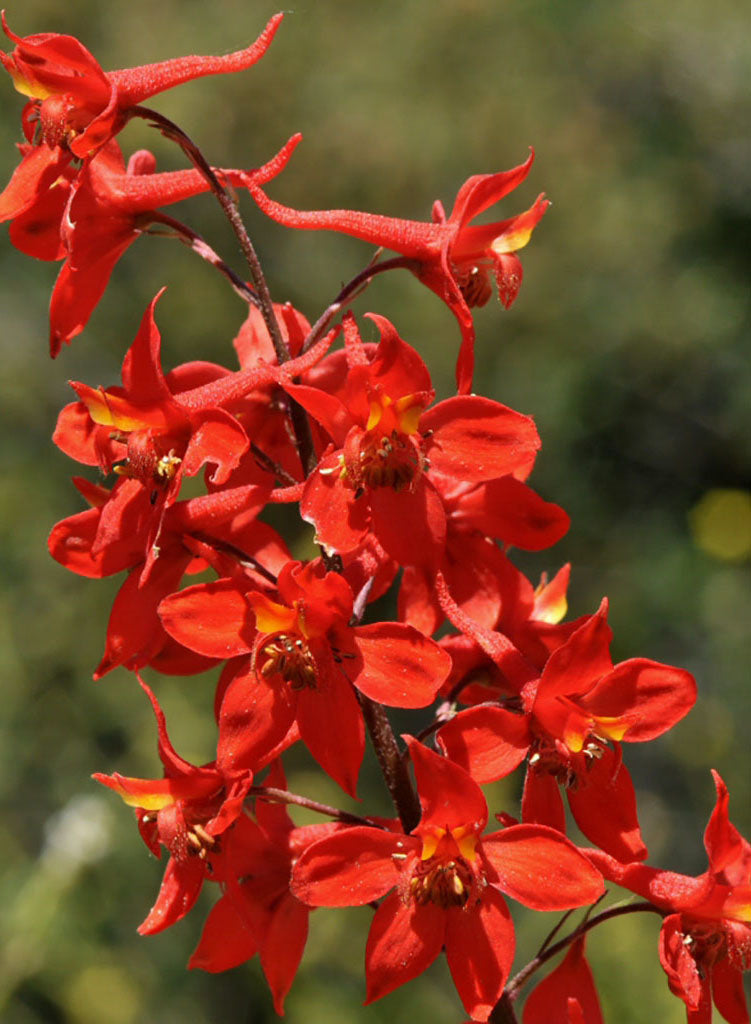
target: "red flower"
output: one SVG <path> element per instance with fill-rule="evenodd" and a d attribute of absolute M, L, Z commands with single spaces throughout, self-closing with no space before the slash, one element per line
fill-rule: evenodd
<path fill-rule="evenodd" d="M 482 837 L 489 813 L 479 786 L 458 766 L 407 737 L 423 813 L 420 824 L 408 835 L 366 827 L 352 827 L 317 842 L 303 853 L 294 869 L 292 891 L 312 906 L 362 906 L 396 889 L 383 900 L 373 920 L 366 950 L 367 1002 L 380 998 L 427 969 L 444 947 L 450 969 L 465 1010 L 476 1020 L 486 1021 L 504 987 L 514 956 L 514 929 L 502 892 L 537 910 L 561 910 L 593 902 L 603 890 L 601 876 L 585 866 L 585 858 L 567 839 L 545 826 L 520 824 Z"/>
<path fill-rule="evenodd" d="M 419 355 L 401 339 L 392 324 L 383 317 L 370 314 L 382 337 L 370 360 L 351 316 L 344 325 L 349 365 L 347 374 L 334 393 L 308 385 L 286 384 L 286 389 L 323 427 L 335 444 L 308 480 L 301 504 L 303 517 L 314 524 L 322 544 L 338 552 L 354 551 L 372 533 L 387 553 L 402 565 L 422 564 L 434 569 L 443 556 L 446 540 L 446 514 L 443 501 L 431 477 L 435 472 L 448 482 L 479 483 L 516 472 L 525 473 L 531 466 L 540 441 L 532 420 L 494 401 L 478 396 L 455 396 L 428 409 L 434 394 L 428 370 Z"/>
<path fill-rule="evenodd" d="M 20 38 L 9 30 L 3 12 L 2 21 L 4 32 L 17 45 L 11 54 L 0 53 L 0 60 L 10 75 L 17 90 L 30 98 L 23 115 L 25 129 L 30 142 L 33 131 L 33 121 L 38 120 L 43 143 L 52 148 L 63 145 L 73 156 L 85 158 L 120 131 L 134 107 L 154 95 L 199 77 L 244 70 L 252 66 L 265 54 L 283 17 L 281 13 L 274 16 L 254 43 L 245 49 L 221 57 L 189 56 L 138 67 L 105 73 L 94 57 L 75 37 L 53 33 L 42 33 Z"/>
<path fill-rule="evenodd" d="M 261 209 L 279 223 L 295 228 L 338 231 L 398 252 L 413 262 L 410 269 L 448 305 L 458 320 L 462 335 L 462 342 L 456 370 L 459 393 L 471 391 L 474 359 L 474 328 L 470 307 L 485 305 L 492 293 L 490 275 L 495 277 L 501 303 L 508 309 L 517 296 L 522 281 L 522 268 L 516 252 L 525 246 L 549 204 L 541 194 L 530 209 L 512 218 L 490 224 L 472 225 L 473 220 L 507 195 L 526 178 L 534 158 L 532 153 L 525 163 L 508 171 L 470 177 L 460 189 L 448 219 L 440 202 L 434 203 L 432 224 L 349 210 L 297 211 L 270 200 L 255 183 L 249 181 L 249 189 Z"/>
<path fill-rule="evenodd" d="M 567 590 L 571 566 L 564 565 L 549 582 L 544 572 L 537 588 L 499 551 L 492 563 L 495 572 L 491 582 L 462 607 L 467 616 L 454 624 L 461 630 L 468 620 L 482 624 L 484 608 L 479 599 L 489 591 L 492 599 L 501 601 L 497 620 L 486 634 L 506 637 L 524 657 L 502 665 L 488 653 L 473 634 L 462 632 L 449 634 L 441 639 L 440 644 L 452 657 L 452 671 L 442 693 L 463 704 L 472 705 L 503 700 L 518 706 L 521 687 L 530 679 L 538 676 L 553 650 L 560 646 L 586 619 L 562 622 L 567 610 Z M 400 592 L 400 608 L 405 614 L 401 617 L 427 632 L 425 625 L 443 613 L 434 590 L 419 602 L 413 591 L 406 600 Z"/>
<path fill-rule="evenodd" d="M 149 492 L 157 515 L 175 500 L 183 475 L 195 476 L 207 462 L 215 467 L 209 481 L 217 485 L 225 484 L 249 447 L 247 435 L 235 416 L 221 407 L 237 400 L 262 385 L 278 382 L 303 371 L 316 361 L 334 338 L 330 334 L 305 354 L 279 367 L 260 364 L 235 373 L 208 363 L 186 364 L 165 377 L 160 364 L 161 338 L 154 319 L 154 308 L 161 291 L 147 308 L 138 333 L 122 364 L 122 387 L 104 389 L 71 382 L 81 401 L 62 410 L 54 436 L 55 443 L 71 457 L 109 472 L 117 463 L 117 473 L 138 480 Z"/>
<path fill-rule="evenodd" d="M 510 600 L 503 592 L 508 589 L 510 572 L 520 576 L 494 541 L 526 550 L 541 550 L 557 542 L 569 528 L 569 517 L 560 506 L 545 501 L 532 489 L 514 475 L 510 474 L 487 483 L 461 483 L 430 474 L 441 497 L 446 515 L 446 545 L 440 567 L 453 598 L 466 614 L 482 625 L 509 633 L 498 624 L 499 617 L 518 605 L 519 595 Z M 434 574 L 429 567 L 408 566 L 404 572 L 399 593 L 399 617 L 412 623 L 430 636 L 444 622 L 444 613 L 436 594 Z M 532 467 L 524 467 L 520 474 L 527 476 Z"/>
<path fill-rule="evenodd" d="M 243 963 L 259 952 L 261 965 L 272 992 L 276 1013 L 284 1013 L 284 1002 L 302 957 L 308 934 L 308 919 L 312 908 L 301 903 L 290 890 L 291 871 L 296 860 L 310 844 L 342 827 L 335 823 L 295 827 L 285 807 L 266 803 L 258 798 L 255 811 L 256 822 L 245 816 L 236 823 L 228 840 L 228 856 L 231 862 L 231 874 L 224 894 L 209 914 L 200 941 L 187 966 L 213 972 L 223 971 Z M 280 763 L 275 761 L 264 785 L 285 789 L 286 785 Z"/>
<path fill-rule="evenodd" d="M 157 857 L 161 857 L 161 844 L 167 848 L 170 857 L 156 903 L 138 930 L 142 934 L 153 934 L 170 926 L 187 914 L 194 904 L 205 879 L 222 880 L 222 839 L 225 832 L 242 813 L 244 803 L 252 781 L 252 772 L 224 775 L 214 763 L 197 768 L 179 757 L 170 743 L 163 713 L 152 691 L 139 679 L 152 704 L 158 725 L 158 749 L 165 771 L 164 779 L 148 780 L 124 777 L 117 773 L 110 776 L 97 773 L 94 778 L 120 795 L 127 804 L 136 808 L 139 829 L 146 845 Z"/>
<path fill-rule="evenodd" d="M 447 676 L 451 661 L 436 644 L 411 627 L 396 622 L 350 627 L 354 598 L 346 579 L 334 572 L 325 572 L 320 561 L 305 564 L 290 562 L 280 571 L 275 599 L 232 578 L 192 587 L 164 600 L 159 610 L 166 631 L 182 644 L 206 656 L 233 658 L 224 681 L 227 688 L 221 705 L 219 755 L 239 768 L 252 767 L 298 721 L 301 737 L 323 769 L 353 795 L 364 750 L 364 730 L 361 711 L 352 686 L 373 700 L 395 707 L 414 708 L 428 706 Z"/>
<path fill-rule="evenodd" d="M 219 407 L 218 401 L 190 402 L 196 392 L 174 394 L 162 371 L 160 361 L 161 338 L 154 319 L 154 308 L 161 291 L 146 310 L 138 333 L 123 362 L 122 374 L 123 386 L 106 390 L 71 381 L 80 401 L 62 410 L 53 439 L 63 451 L 86 464 L 97 465 L 108 473 L 116 463 L 119 475 L 135 479 L 148 494 L 152 509 L 150 547 L 156 543 L 165 511 L 177 498 L 183 474 L 196 475 L 207 461 L 214 464 L 213 480 L 217 483 L 224 483 L 249 446 L 248 438 L 237 420 Z M 216 389 L 209 385 L 209 395 L 214 397 Z M 112 497 L 123 495 L 115 491 Z"/>
<path fill-rule="evenodd" d="M 22 145 L 24 157 L 0 199 L 0 220 L 11 220 L 11 242 L 22 251 L 37 258 L 51 260 L 66 258 L 52 294 L 50 310 L 50 353 L 56 357 L 62 346 L 82 331 L 104 291 L 116 262 L 149 225 L 164 219 L 159 209 L 208 190 L 206 178 L 196 169 L 155 174 L 155 158 L 147 149 L 134 153 L 126 167 L 118 144 L 113 140 L 75 173 L 61 151 Z M 258 169 L 250 171 L 222 170 L 217 171 L 228 183 L 236 185 L 251 179 L 268 180 L 283 169 L 300 137 L 293 137 L 274 158 Z"/>
<path fill-rule="evenodd" d="M 98 678 L 121 664 L 134 671 L 149 663 L 168 673 L 189 674 L 202 671 L 216 662 L 178 644 L 164 629 L 156 612 L 161 601 L 177 589 L 184 574 L 204 569 L 208 562 L 219 568 L 225 544 L 233 553 L 224 560 L 236 569 L 238 557 L 255 558 L 267 572 L 278 569 L 289 557 L 286 547 L 270 526 L 255 519 L 268 497 L 268 488 L 250 485 L 175 503 L 168 509 L 159 525 L 158 546 L 155 542 L 153 509 L 147 492 L 135 480 L 121 479 L 112 492 L 80 480 L 76 484 L 93 506 L 56 524 L 51 533 L 48 546 L 53 557 L 69 570 L 94 579 L 129 570 L 128 575 L 116 597 L 108 623 L 105 650 L 94 677 Z"/>
<path fill-rule="evenodd" d="M 520 693 L 523 715 L 507 708 L 482 706 L 463 711 L 439 731 L 439 743 L 450 756 L 465 766 L 478 781 L 485 782 L 507 775 L 530 754 L 522 806 L 523 820 L 543 822 L 565 832 L 565 817 L 558 783 L 564 784 L 572 812 L 582 832 L 598 845 L 624 861 L 642 859 L 648 854 L 639 831 L 633 785 L 621 758 L 620 741 L 643 742 L 661 735 L 684 717 L 696 701 L 696 684 L 689 672 L 642 658 L 630 659 L 614 667 L 608 651 L 612 634 L 607 624 L 607 604 L 605 600 L 597 614 L 588 618 L 549 658 L 540 677 L 525 684 Z"/>
<path fill-rule="evenodd" d="M 624 865 L 598 850 L 585 851 L 607 878 L 648 900 L 666 915 L 661 928 L 659 954 L 671 991 L 685 1001 L 688 1024 L 712 1024 L 712 1001 L 723 1018 L 732 1024 L 747 1024 L 749 1019 L 741 974 L 751 967 L 751 845 L 731 824 L 728 817 L 728 790 L 718 773 L 712 771 L 717 793 L 716 803 L 704 834 L 704 844 L 709 861 L 708 870 L 696 878 L 635 863 Z"/>

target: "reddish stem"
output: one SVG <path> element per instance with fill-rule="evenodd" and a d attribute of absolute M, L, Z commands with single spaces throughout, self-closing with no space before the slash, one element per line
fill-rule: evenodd
<path fill-rule="evenodd" d="M 288 791 L 272 787 L 254 786 L 249 789 L 249 795 L 269 802 L 300 806 L 318 813 L 323 814 L 345 823 L 356 825 L 365 825 L 369 827 L 384 828 L 379 823 L 368 818 L 338 809 Z"/>
<path fill-rule="evenodd" d="M 612 907 L 592 917 L 588 917 L 574 930 L 558 942 L 543 949 L 538 955 L 516 974 L 506 987 L 503 997 L 513 1002 L 518 996 L 522 987 L 527 981 L 541 966 L 560 952 L 581 936 L 598 925 L 613 918 L 627 914 L 639 912 L 653 912 L 663 916 L 663 912 L 647 901 Z M 491 1014 L 491 1020 L 496 1021 Z M 498 1020 L 506 1020 L 502 1017 Z"/>

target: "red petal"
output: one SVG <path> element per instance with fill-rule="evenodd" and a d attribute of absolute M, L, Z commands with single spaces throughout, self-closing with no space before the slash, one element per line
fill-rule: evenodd
<path fill-rule="evenodd" d="M 486 1021 L 501 996 L 513 962 L 515 945 L 514 926 L 504 899 L 491 885 L 484 892 L 476 907 L 449 910 L 446 931 L 446 955 L 451 974 L 465 1009 L 475 1020 Z"/>
<path fill-rule="evenodd" d="M 352 796 L 356 796 L 357 781 L 365 747 L 364 725 L 361 710 L 351 685 L 333 661 L 329 650 L 327 656 L 317 655 L 318 677 L 315 688 L 304 687 L 298 694 L 297 717 L 301 738 L 324 771 Z"/>
<path fill-rule="evenodd" d="M 530 148 L 530 154 L 525 162 L 509 170 L 495 173 L 472 176 L 462 185 L 455 200 L 449 220 L 452 224 L 457 222 L 461 226 L 480 214 L 510 193 L 526 178 L 534 159 L 534 151 Z"/>
<path fill-rule="evenodd" d="M 432 468 L 443 475 L 462 481 L 486 481 L 512 473 L 527 462 L 540 446 L 540 440 L 533 420 L 490 399 L 478 396 L 456 396 L 440 403 L 423 415 L 420 421 L 420 431 L 433 430 L 432 444 L 428 449 L 428 457 Z"/>
<path fill-rule="evenodd" d="M 258 950 L 258 943 L 242 915 L 237 910 L 229 896 L 225 895 L 215 904 L 206 921 L 200 940 L 187 965 L 189 969 L 200 969 L 210 972 L 221 972 L 232 968 L 250 959 Z"/>
<path fill-rule="evenodd" d="M 532 489 L 512 475 L 508 475 L 481 485 L 462 497 L 460 501 L 460 519 L 490 537 L 529 551 L 541 550 L 556 543 L 568 530 L 570 520 L 566 512 L 558 505 L 545 501 Z"/>
<path fill-rule="evenodd" d="M 228 578 L 210 583 L 194 585 L 164 598 L 159 607 L 159 613 L 163 626 L 172 637 L 185 646 L 209 657 L 226 658 L 249 653 L 252 649 L 255 636 L 255 627 L 253 614 L 243 594 L 239 590 L 236 582 Z"/>
<path fill-rule="evenodd" d="M 603 599 L 600 609 L 572 634 L 570 638 L 550 656 L 543 672 L 537 693 L 536 702 L 547 701 L 554 697 L 586 693 L 597 679 L 612 671 L 612 662 L 609 652 L 612 633 L 607 623 L 607 599 Z"/>
<path fill-rule="evenodd" d="M 315 526 L 319 541 L 337 552 L 347 552 L 356 548 L 361 542 L 369 524 L 369 510 L 366 496 L 355 499 L 355 492 L 343 482 L 339 474 L 339 456 L 335 454 L 323 460 L 319 467 L 308 479 L 300 506 L 302 517 Z"/>
<path fill-rule="evenodd" d="M 403 736 L 408 746 L 414 769 L 418 792 L 423 813 L 420 825 L 414 830 L 418 835 L 436 828 L 451 830 L 461 827 L 479 833 L 486 826 L 488 814 L 486 801 L 479 786 L 463 768 L 446 758 L 432 751 L 410 736 Z"/>
<path fill-rule="evenodd" d="M 723 879 L 731 885 L 738 885 L 747 883 L 751 874 L 751 846 L 730 822 L 728 815 L 729 794 L 726 786 L 719 773 L 712 771 L 716 789 L 716 803 L 704 833 L 704 844 L 708 855 L 711 872 L 716 875 L 723 874 Z"/>
<path fill-rule="evenodd" d="M 483 837 L 482 850 L 498 874 L 497 886 L 514 899 L 535 910 L 563 910 L 594 902 L 604 893 L 604 883 L 601 875 L 574 845 L 556 830 L 542 825 L 522 824 Z"/>
<path fill-rule="evenodd" d="M 347 433 L 354 423 L 347 407 L 336 397 L 323 391 L 318 388 L 307 385 L 285 384 L 284 388 L 296 401 L 300 405 L 322 425 L 336 445 L 341 447 L 344 443 Z"/>
<path fill-rule="evenodd" d="M 370 375 L 374 382 L 381 387 L 386 394 L 395 399 L 422 392 L 433 394 L 432 384 L 430 374 L 424 362 L 416 350 L 402 340 L 391 322 L 384 317 L 373 313 L 367 314 L 379 330 L 380 340 L 374 357 L 370 365 Z"/>
<path fill-rule="evenodd" d="M 219 715 L 219 739 L 217 749 L 217 767 L 226 774 L 249 769 L 256 772 L 286 735 L 295 717 L 295 697 L 285 685 L 276 686 L 258 679 L 247 658 L 239 658 L 227 666 L 226 675 L 220 681 L 220 686 L 226 685 Z"/>
<path fill-rule="evenodd" d="M 431 636 L 438 628 L 444 620 L 444 615 L 434 593 L 432 574 L 416 566 L 408 566 L 403 571 L 398 597 L 398 618 L 417 628 L 427 636 Z"/>
<path fill-rule="evenodd" d="M 446 913 L 432 902 L 420 907 L 412 901 L 405 903 L 398 893 L 393 893 L 384 900 L 373 918 L 366 948 L 367 1004 L 388 994 L 398 987 L 420 975 L 436 959 L 443 945 L 446 920 Z"/>
<path fill-rule="evenodd" d="M 436 739 L 439 746 L 450 759 L 463 767 L 477 783 L 484 784 L 507 776 L 522 762 L 529 748 L 531 737 L 527 718 L 496 707 L 481 706 L 462 711 L 438 731 Z"/>
<path fill-rule="evenodd" d="M 298 899 L 311 906 L 360 906 L 380 898 L 399 881 L 405 863 L 393 855 L 413 850 L 417 842 L 412 838 L 366 826 L 354 826 L 325 837 L 307 848 L 295 864 L 291 889 Z"/>
<path fill-rule="evenodd" d="M 605 748 L 600 758 L 591 762 L 586 773 L 580 777 L 579 786 L 568 790 L 569 805 L 579 828 L 595 844 L 622 861 L 644 860 L 648 853 L 641 836 L 637 815 L 636 800 L 632 781 L 626 768 L 612 750 Z"/>
<path fill-rule="evenodd" d="M 216 466 L 210 477 L 210 482 L 215 485 L 225 484 L 233 470 L 238 467 L 243 456 L 249 449 L 250 443 L 244 429 L 231 414 L 221 409 L 210 409 L 195 415 L 192 422 L 193 432 L 183 460 L 183 472 L 189 476 L 195 476 L 206 462 Z"/>
<path fill-rule="evenodd" d="M 303 955 L 308 933 L 309 908 L 303 905 L 291 894 L 284 895 L 274 909 L 269 928 L 264 938 L 261 950 L 261 965 L 272 993 L 275 1012 L 281 1016 L 284 1012 L 284 1000 L 291 986 Z"/>
<path fill-rule="evenodd" d="M 660 961 L 667 974 L 671 991 L 682 998 L 690 1011 L 704 1011 L 698 1020 L 692 1019 L 691 1024 L 699 1024 L 699 1020 L 711 1023 L 710 981 L 709 977 L 702 978 L 687 945 L 683 942 L 684 936 L 681 926 L 681 915 L 674 914 L 666 917 L 661 928 L 659 949 Z"/>
<path fill-rule="evenodd" d="M 371 625 L 358 627 L 351 631 L 353 643 L 363 662 L 357 674 L 350 674 L 351 681 L 358 689 L 373 700 L 393 707 L 412 708 L 423 707 L 431 703 L 448 676 L 451 668 L 451 657 L 437 645 L 411 626 L 396 623 L 378 623 Z"/>
<path fill-rule="evenodd" d="M 70 162 L 70 155 L 59 148 L 51 148 L 44 144 L 37 146 L 21 146 L 22 159 L 14 171 L 8 184 L 0 195 L 0 222 L 16 219 L 26 212 L 36 211 L 39 203 L 44 202 L 46 197 L 57 197 L 55 201 L 64 203 L 67 199 L 67 187 L 56 187 L 50 191 L 50 187 L 66 170 Z M 57 233 L 59 246 L 59 221 L 62 214 L 61 208 Z"/>
<path fill-rule="evenodd" d="M 711 977 L 712 993 L 715 1006 L 724 1019 L 731 1024 L 748 1024 L 749 1017 L 744 989 L 742 972 L 737 968 L 732 966 L 727 959 L 720 958 L 714 964 Z"/>
<path fill-rule="evenodd" d="M 442 565 L 442 570 L 453 598 L 465 614 L 482 626 L 492 630 L 497 626 L 503 605 L 502 580 L 505 558 L 496 544 L 473 531 L 453 528 L 453 518 L 449 517 L 446 549 Z M 434 584 L 429 574 L 427 583 L 433 591 Z"/>
<path fill-rule="evenodd" d="M 368 492 L 373 521 L 373 531 L 386 552 L 402 565 L 436 566 L 443 552 L 446 538 L 446 517 L 442 501 L 432 484 L 423 476 L 419 476 L 410 488 L 398 492 L 389 487 L 381 487 Z"/>
<path fill-rule="evenodd" d="M 632 742 L 647 741 L 661 735 L 683 718 L 692 708 L 696 700 L 696 682 L 689 672 L 643 658 L 634 658 L 619 664 L 578 701 L 580 707 L 596 716 L 614 717 L 629 725 L 622 739 Z"/>
<path fill-rule="evenodd" d="M 547 772 L 537 771 L 533 768 L 528 767 L 525 780 L 522 802 L 522 818 L 524 822 L 544 824 L 554 828 L 562 834 L 565 834 L 565 811 L 558 784 L 555 778 Z"/>
<path fill-rule="evenodd" d="M 173 856 L 168 863 L 156 902 L 138 929 L 140 935 L 155 934 L 174 924 L 187 914 L 196 902 L 201 889 L 204 877 L 204 865 L 198 857 L 190 858 L 184 863 L 178 863 Z"/>
<path fill-rule="evenodd" d="M 101 253 L 97 261 L 74 269 L 69 258 L 63 265 L 55 283 L 50 304 L 50 348 L 52 356 L 57 356 L 63 343 L 68 343 L 83 330 L 105 290 L 115 264 L 126 249 L 139 236 L 135 230 L 125 237 L 114 240 L 106 250 Z"/>
<path fill-rule="evenodd" d="M 133 670 L 143 666 L 159 651 L 165 635 L 157 614 L 157 609 L 164 596 L 176 588 L 191 557 L 187 555 L 181 560 L 160 559 L 156 562 L 154 570 L 146 583 L 141 584 L 138 568 L 131 571 L 116 596 L 109 619 L 104 653 L 94 677 L 98 678 L 121 664 Z"/>
<path fill-rule="evenodd" d="M 537 985 L 526 1001 L 523 1013 L 523 1024 L 571 1024 L 570 1003 L 572 999 L 579 1005 L 581 1024 L 604 1024 L 597 992 L 592 973 L 584 954 L 585 939 L 582 937 L 572 943 L 560 964 Z"/>

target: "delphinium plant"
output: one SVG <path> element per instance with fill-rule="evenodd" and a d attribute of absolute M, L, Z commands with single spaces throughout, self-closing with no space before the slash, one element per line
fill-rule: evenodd
<path fill-rule="evenodd" d="M 532 172 L 533 153 L 511 170 L 471 175 L 459 188 L 449 214 L 436 200 L 430 220 L 414 221 L 356 210 L 296 210 L 271 196 L 301 137 L 294 135 L 276 155 L 249 153 L 247 170 L 218 167 L 179 126 L 149 105 L 156 95 L 198 77 L 246 71 L 265 55 L 283 19 L 278 13 L 250 47 L 221 57 L 188 57 L 107 73 L 76 37 L 51 33 L 20 37 L 2 20 L 11 51 L 0 56 L 15 88 L 23 95 L 21 159 L 0 199 L 15 248 L 61 265 L 49 308 L 52 356 L 84 330 L 124 250 L 151 231 L 172 233 L 219 272 L 247 305 L 247 317 L 234 343 L 238 366 L 196 360 L 164 371 L 154 296 L 123 359 L 121 380 L 106 387 L 71 381 L 75 399 L 60 412 L 53 441 L 89 473 L 73 479 L 86 507 L 53 526 L 48 547 L 55 560 L 84 578 L 121 577 L 95 679 L 122 666 L 151 701 L 163 776 L 153 779 L 98 773 L 94 777 L 131 805 L 146 848 L 167 861 L 160 889 L 139 930 L 144 936 L 167 929 L 190 912 L 204 886 L 217 896 L 188 966 L 219 973 L 258 956 L 279 1015 L 304 952 L 311 909 L 360 905 L 372 919 L 364 958 L 366 1003 L 414 980 L 444 953 L 464 1012 L 472 1021 L 598 1024 L 603 1018 L 584 942 L 603 921 L 640 911 L 661 915 L 659 959 L 692 1024 L 710 1022 L 713 1004 L 730 1024 L 748 1021 L 741 974 L 751 963 L 751 847 L 729 822 L 727 787 L 715 772 L 716 805 L 704 835 L 709 868 L 696 878 L 649 866 L 623 744 L 649 742 L 679 722 L 696 703 L 696 683 L 687 671 L 637 656 L 613 665 L 607 604 L 567 619 L 568 567 L 534 582 L 515 565 L 512 550 L 543 551 L 568 530 L 568 515 L 528 485 L 541 442 L 532 418 L 473 391 L 474 309 L 496 296 L 509 309 L 522 287 L 521 251 L 547 211 L 544 194 L 523 212 L 494 211 Z M 274 301 L 238 205 L 241 192 L 284 228 L 341 232 L 377 246 L 375 256 L 309 318 L 289 303 Z M 350 305 L 377 275 L 405 268 L 447 304 L 457 320 L 456 352 L 456 394 L 437 403 L 428 365 L 382 311 L 367 314 L 379 341 L 366 341 Z M 193 765 L 173 748 L 158 697 L 159 674 L 190 676 L 215 667 L 216 759 Z M 354 797 L 368 741 L 394 805 L 392 817 L 338 810 L 287 788 L 284 754 L 299 742 L 343 792 Z M 173 212 L 177 203 L 205 191 L 213 195 L 236 234 L 247 266 L 241 275 Z M 189 168 L 158 174 L 150 151 L 124 155 L 117 136 L 133 118 L 144 119 L 184 152 Z M 512 976 L 516 938 L 507 897 L 534 911 L 566 912 L 535 956 Z M 315 532 L 318 556 L 301 562 L 290 555 L 289 540 L 258 516 L 275 504 L 291 506 Z M 489 807 L 482 786 L 516 773 L 524 777 L 520 807 Z M 639 898 L 598 908 L 608 881 Z M 375 601 L 395 592 L 396 621 L 379 621 Z M 413 712 L 411 731 L 395 736 L 390 709 Z M 567 839 L 565 801 L 590 848 Z M 320 824 L 296 825 L 288 810 L 295 805 L 320 815 Z"/>

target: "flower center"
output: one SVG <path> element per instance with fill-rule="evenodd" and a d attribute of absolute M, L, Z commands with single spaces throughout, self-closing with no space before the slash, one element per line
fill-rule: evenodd
<path fill-rule="evenodd" d="M 592 733 L 585 741 L 580 752 L 573 755 L 561 741 L 539 738 L 534 742 L 528 765 L 536 772 L 550 774 L 562 785 L 569 789 L 577 790 L 582 777 L 594 762 L 602 756 L 606 742 Z"/>
<path fill-rule="evenodd" d="M 126 437 L 114 433 L 110 436 L 127 444 L 127 457 L 124 463 L 114 466 L 114 472 L 122 476 L 126 476 L 140 480 L 146 486 L 167 487 L 175 476 L 182 461 L 181 457 L 177 455 L 174 447 L 165 448 L 170 439 L 166 437 L 154 436 L 150 430 L 132 432 Z"/>
<path fill-rule="evenodd" d="M 279 634 L 261 648 L 261 655 L 264 659 L 259 670 L 262 676 L 266 678 L 278 674 L 295 689 L 301 689 L 305 687 L 315 688 L 317 683 L 317 669 L 314 657 L 307 644 L 301 637 L 284 634 Z"/>
<path fill-rule="evenodd" d="M 393 429 L 390 435 L 382 435 L 378 437 L 370 437 L 366 434 L 360 446 L 358 465 L 353 475 L 347 466 L 347 475 L 356 480 L 358 487 L 371 488 L 390 487 L 397 491 L 406 488 L 424 467 L 420 451 L 411 438 Z"/>
<path fill-rule="evenodd" d="M 486 267 L 477 264 L 454 267 L 454 273 L 455 279 L 462 294 L 469 307 L 482 307 L 489 301 L 492 295 L 492 287 L 488 270 Z"/>
<path fill-rule="evenodd" d="M 745 971 L 751 968 L 751 927 L 747 924 L 730 920 L 708 921 L 683 915 L 681 920 L 683 932 L 683 942 L 696 963 L 701 978 L 707 977 L 714 963 L 726 956 L 734 969 Z"/>
<path fill-rule="evenodd" d="M 447 860 L 432 857 L 418 864 L 411 879 L 409 890 L 411 895 L 418 905 L 422 906 L 431 902 L 444 909 L 464 906 L 470 898 L 474 884 L 474 877 L 471 869 L 463 857 Z"/>

